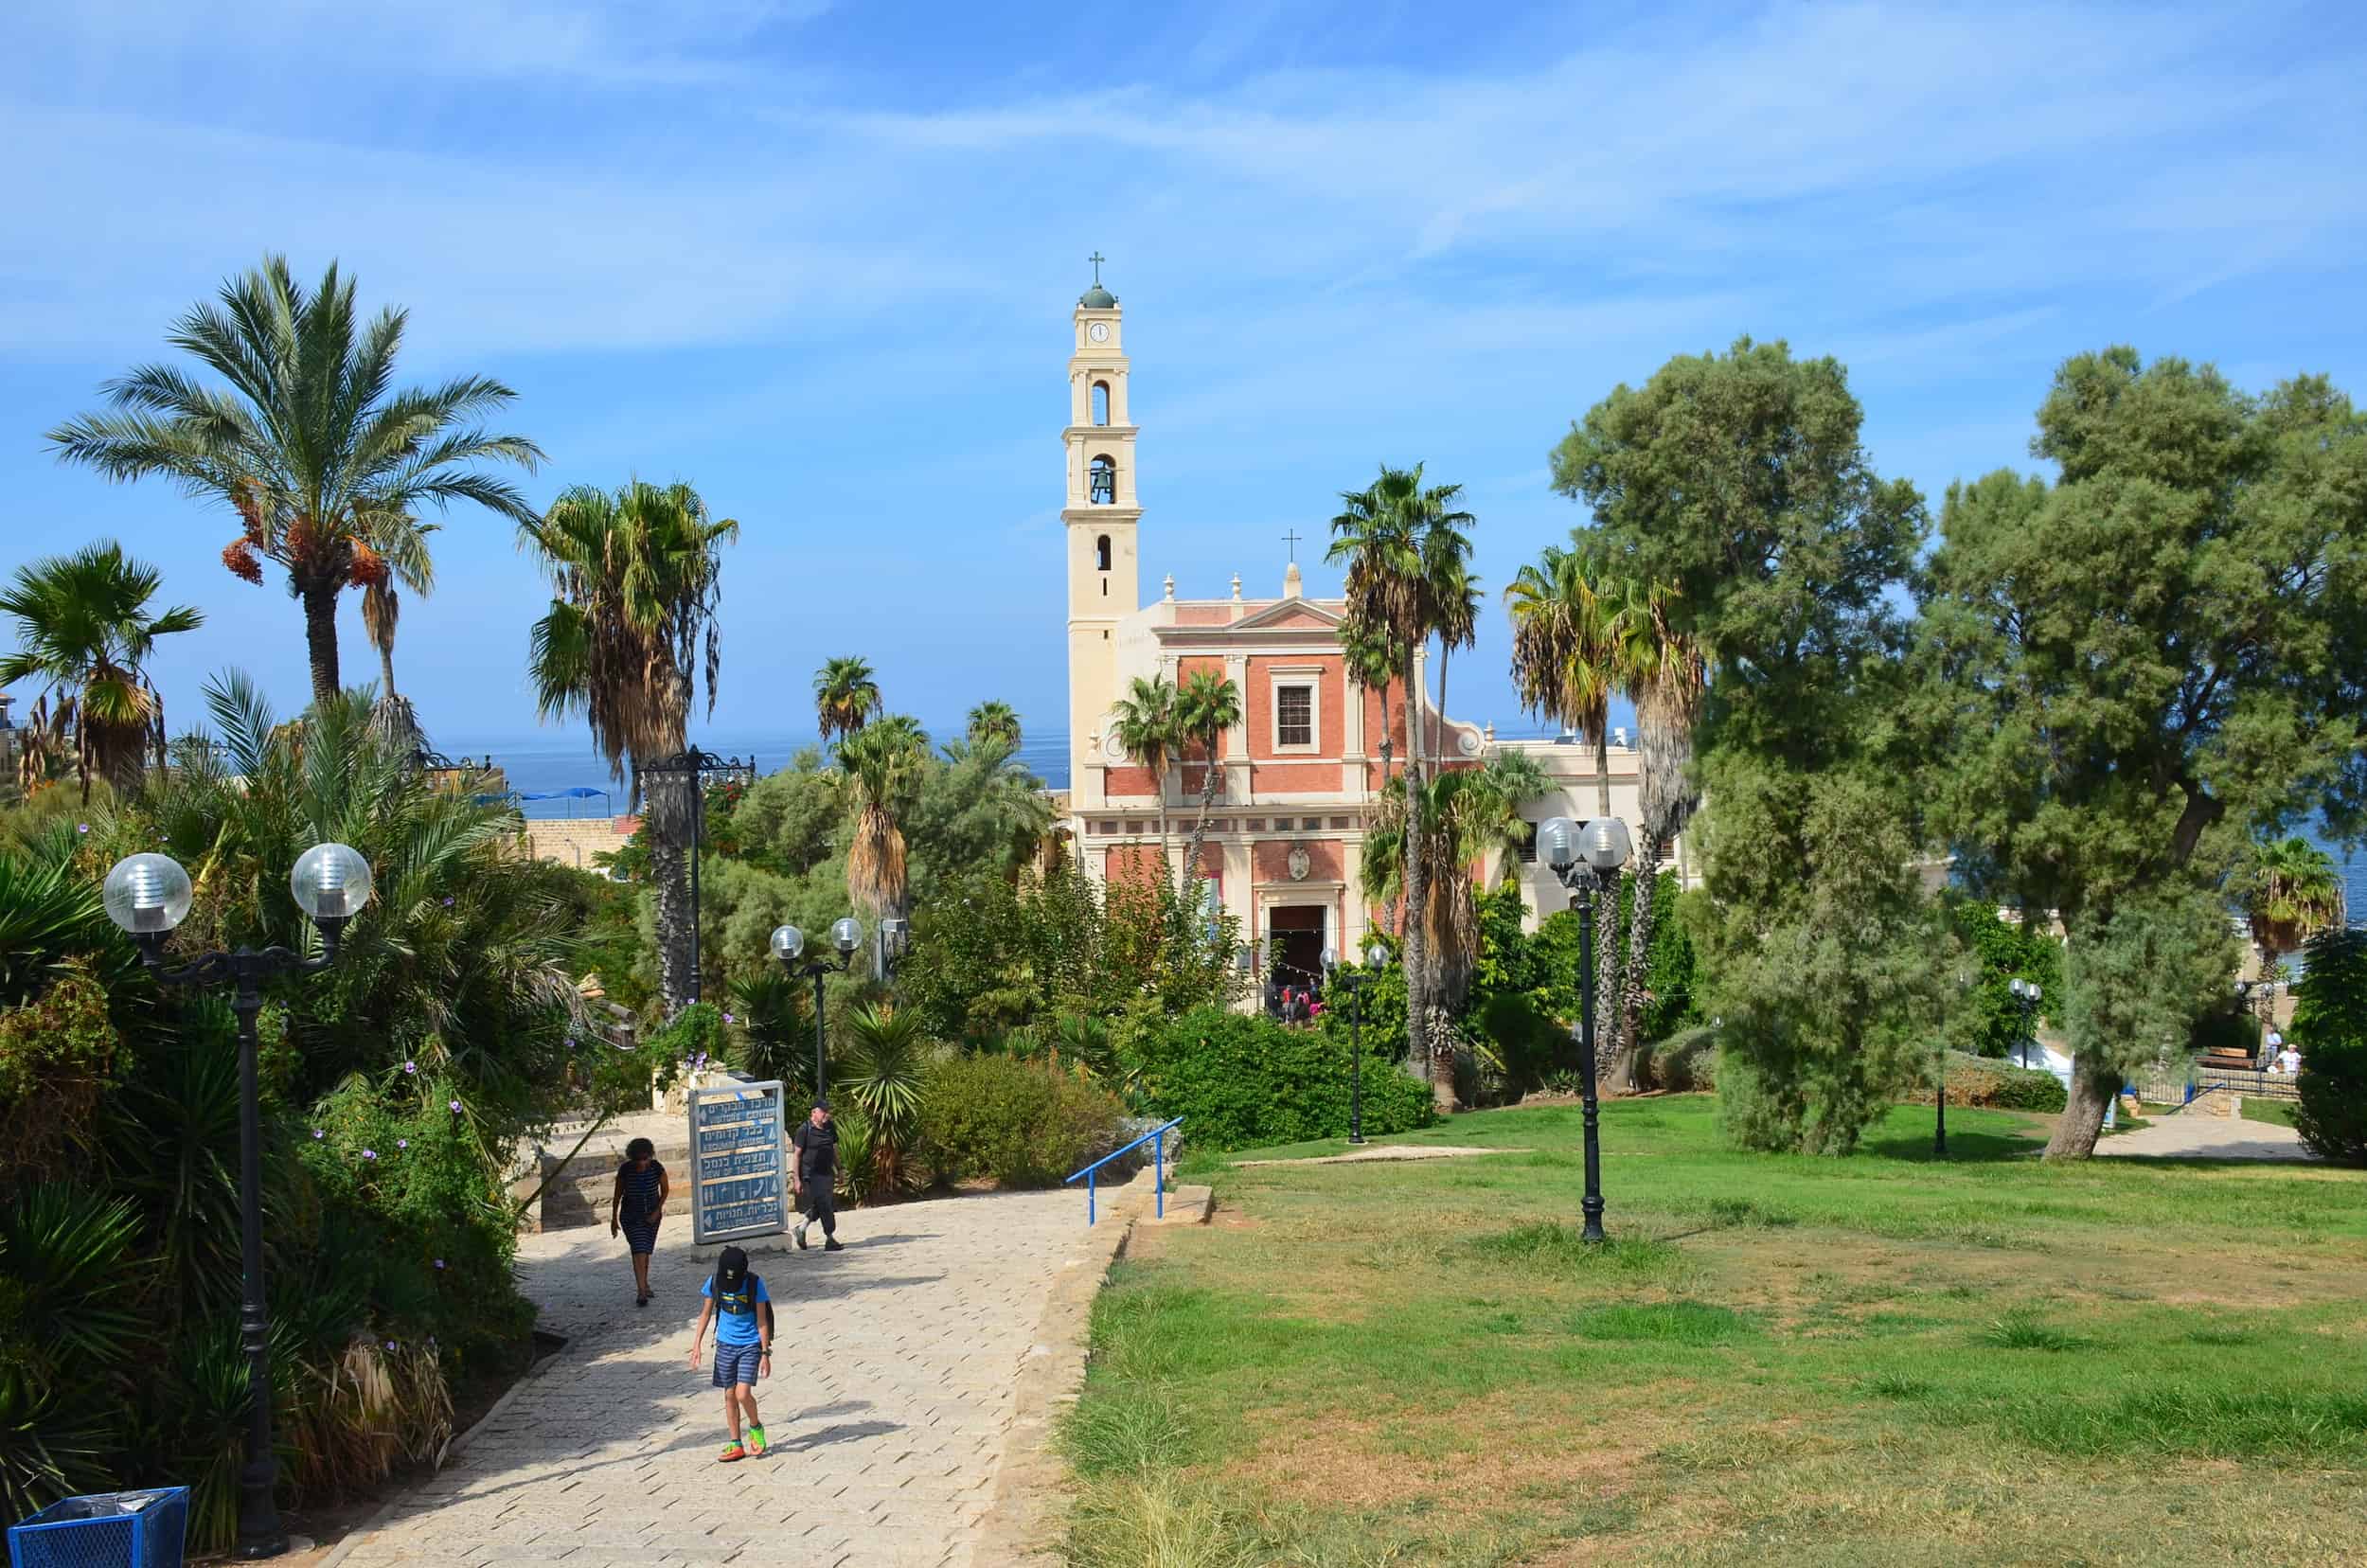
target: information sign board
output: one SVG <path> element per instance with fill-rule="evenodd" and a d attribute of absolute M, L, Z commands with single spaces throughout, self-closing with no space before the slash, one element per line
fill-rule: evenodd
<path fill-rule="evenodd" d="M 773 1081 L 694 1088 L 687 1093 L 694 1240 L 699 1244 L 778 1233 L 787 1228 L 789 1213 L 783 1083 Z"/>

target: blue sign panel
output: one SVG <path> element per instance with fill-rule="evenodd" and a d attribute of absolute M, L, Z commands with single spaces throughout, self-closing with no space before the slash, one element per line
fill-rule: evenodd
<path fill-rule="evenodd" d="M 775 1081 L 692 1089 L 687 1096 L 691 1160 L 694 1239 L 699 1244 L 781 1232 L 787 1227 L 789 1208 L 782 1083 Z"/>

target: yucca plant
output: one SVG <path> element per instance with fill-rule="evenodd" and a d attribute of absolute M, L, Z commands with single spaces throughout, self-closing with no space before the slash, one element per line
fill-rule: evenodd
<path fill-rule="evenodd" d="M 850 1042 L 845 1063 L 834 1070 L 835 1089 L 860 1111 L 866 1125 L 868 1171 L 878 1188 L 899 1193 L 911 1189 L 915 1177 L 910 1161 L 918 1120 L 922 1081 L 931 1043 L 918 1012 L 866 1003 L 849 1014 L 847 1032 Z M 842 1128 L 841 1142 L 845 1165 L 856 1163 Z"/>
<path fill-rule="evenodd" d="M 22 1186 L 0 1209 L 0 1505 L 11 1522 L 105 1478 L 128 1434 L 112 1369 L 141 1331 L 139 1302 L 144 1279 L 133 1255 L 137 1215 L 129 1201 L 58 1183 Z"/>

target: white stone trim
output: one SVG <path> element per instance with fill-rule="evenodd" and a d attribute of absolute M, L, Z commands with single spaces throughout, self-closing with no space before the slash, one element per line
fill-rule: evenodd
<path fill-rule="evenodd" d="M 1338 759 L 1322 757 L 1323 683 L 1327 670 L 1321 665 L 1267 667 L 1265 670 L 1269 685 L 1270 743 L 1275 760 L 1325 762 Z M 1309 695 L 1309 739 L 1305 743 L 1286 743 L 1281 739 L 1280 693 L 1285 686 L 1305 687 Z"/>

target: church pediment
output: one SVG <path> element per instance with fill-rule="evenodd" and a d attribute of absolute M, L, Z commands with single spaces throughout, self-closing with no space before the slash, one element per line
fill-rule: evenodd
<path fill-rule="evenodd" d="M 1343 623 L 1344 615 L 1309 599 L 1284 599 L 1233 622 L 1231 629 L 1237 631 L 1334 631 Z"/>

